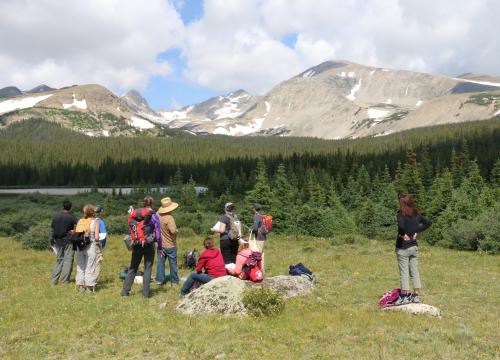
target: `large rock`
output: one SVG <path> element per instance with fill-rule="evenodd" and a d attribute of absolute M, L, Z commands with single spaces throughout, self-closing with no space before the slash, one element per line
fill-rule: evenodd
<path fill-rule="evenodd" d="M 296 276 L 279 276 L 268 278 L 260 283 L 254 283 L 247 281 L 243 281 L 238 278 L 231 276 L 217 278 L 202 286 L 181 300 L 176 309 L 178 311 L 186 315 L 209 314 L 229 314 L 246 315 L 247 311 L 242 301 L 245 288 L 250 287 L 264 287 L 273 289 L 282 294 L 285 298 L 289 298 L 305 294 L 313 289 L 313 282 L 306 277 Z"/>
<path fill-rule="evenodd" d="M 314 286 L 313 282 L 308 277 L 304 276 L 290 276 L 280 275 L 273 277 L 264 279 L 261 283 L 251 283 L 250 282 L 251 286 L 262 287 L 267 287 L 275 290 L 280 293 L 286 298 L 290 298 L 302 295 L 312 290 Z"/>
<path fill-rule="evenodd" d="M 181 300 L 176 310 L 186 315 L 209 314 L 235 314 L 246 315 L 246 310 L 242 302 L 243 292 L 246 286 L 245 282 L 232 276 L 223 276 L 215 279 L 197 289 Z"/>
<path fill-rule="evenodd" d="M 442 317 L 442 311 L 438 308 L 431 305 L 419 303 L 411 303 L 409 304 L 384 308 L 384 310 L 391 311 L 399 311 L 411 314 L 418 315 L 425 315 L 437 317 Z"/>

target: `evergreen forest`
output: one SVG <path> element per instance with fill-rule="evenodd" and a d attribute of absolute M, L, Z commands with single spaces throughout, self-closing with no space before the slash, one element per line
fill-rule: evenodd
<path fill-rule="evenodd" d="M 395 240 L 395 215 L 398 207 L 397 194 L 413 194 L 423 214 L 432 220 L 433 226 L 422 237 L 429 243 L 456 249 L 485 251 L 495 253 L 500 250 L 500 120 L 493 120 L 416 129 L 383 137 L 342 140 L 323 140 L 310 138 L 194 136 L 175 131 L 165 137 L 111 138 L 90 138 L 82 136 L 56 125 L 35 120 L 12 125 L 0 132 L 0 186 L 120 186 L 129 185 L 139 188 L 133 196 L 152 192 L 159 200 L 158 187 L 168 186 L 170 196 L 181 203 L 179 211 L 180 226 L 198 233 L 206 231 L 226 200 L 236 202 L 244 221 L 250 222 L 249 206 L 254 202 L 262 203 L 266 213 L 273 214 L 274 233 L 320 237 L 344 236 L 346 240 L 357 235 Z M 109 215 L 124 223 L 126 196 L 116 192 L 95 201 L 108 201 Z M 208 187 L 208 193 L 197 195 L 195 189 L 197 185 Z M 12 231 L 5 220 L 0 233 L 8 234 Z M 118 232 L 124 227 L 111 225 Z M 3 211 L 13 207 L 5 205 Z M 121 202 L 123 206 L 111 206 Z M 27 128 L 36 128 L 35 133 Z"/>

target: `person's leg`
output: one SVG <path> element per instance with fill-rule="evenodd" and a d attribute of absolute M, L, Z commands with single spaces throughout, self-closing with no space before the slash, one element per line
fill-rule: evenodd
<path fill-rule="evenodd" d="M 131 264 L 124 281 L 124 285 L 120 295 L 127 296 L 131 289 L 143 255 L 143 248 L 135 245 L 132 249 L 131 260 Z"/>
<path fill-rule="evenodd" d="M 231 250 L 230 263 L 236 263 L 236 259 L 238 251 L 239 245 L 238 241 L 232 240 L 234 241 L 230 241 L 231 246 Z"/>
<path fill-rule="evenodd" d="M 157 266 L 156 273 L 155 281 L 159 284 L 164 284 L 165 280 L 165 257 L 160 255 L 160 252 L 158 252 Z"/>
<path fill-rule="evenodd" d="M 55 265 L 53 271 L 51 275 L 51 282 L 52 286 L 57 284 L 61 274 L 63 266 L 65 252 L 64 251 L 64 247 L 60 245 L 57 249 L 57 252 Z M 62 283 L 62 278 L 61 281 Z"/>
<path fill-rule="evenodd" d="M 177 258 L 177 249 L 175 246 L 174 248 L 170 248 L 166 249 L 169 265 L 170 277 L 171 283 L 175 285 L 179 283 L 178 273 Z"/>
<path fill-rule="evenodd" d="M 154 262 L 155 252 L 155 244 L 151 243 L 144 246 L 144 264 L 143 287 L 143 297 L 150 297 L 150 285 L 152 270 Z"/>
<path fill-rule="evenodd" d="M 236 261 L 231 261 L 231 240 L 227 239 L 225 239 L 220 241 L 220 250 L 224 260 L 225 265 L 226 264 L 228 264 L 232 262 L 234 263 Z"/>
<path fill-rule="evenodd" d="M 97 283 L 97 266 L 99 255 L 98 256 L 97 245 L 93 242 L 87 249 L 87 265 L 85 271 L 85 286 L 90 290 L 94 291 Z"/>
<path fill-rule="evenodd" d="M 194 280 L 193 277 L 196 273 L 197 272 L 192 272 L 188 277 L 184 283 L 181 289 L 181 295 L 185 296 L 185 295 L 189 294 L 189 290 L 190 290 L 192 285 L 193 285 Z"/>
<path fill-rule="evenodd" d="M 265 241 L 263 241 L 257 240 L 255 244 L 257 249 L 256 251 L 260 252 L 261 254 L 261 265 L 262 273 L 264 274 L 265 267 L 263 266 L 265 265 L 264 258 L 264 249 Z"/>
<path fill-rule="evenodd" d="M 81 287 L 86 285 L 85 284 L 85 267 L 87 262 L 87 258 L 85 252 L 86 251 L 77 250 L 76 255 L 76 274 L 75 281 L 76 285 Z"/>
<path fill-rule="evenodd" d="M 64 246 L 64 257 L 62 269 L 60 277 L 60 282 L 63 283 L 68 283 L 70 280 L 72 272 L 74 260 L 74 255 L 75 251 L 73 250 L 73 246 L 72 244 L 68 244 Z"/>
<path fill-rule="evenodd" d="M 413 279 L 414 291 L 417 296 L 421 288 L 421 281 L 418 268 L 418 248 L 419 247 L 415 246 L 411 248 L 411 253 L 409 259 L 409 267 L 410 275 Z"/>
<path fill-rule="evenodd" d="M 95 248 L 96 254 L 96 269 L 95 271 L 96 283 L 98 280 L 102 269 L 103 255 L 102 247 L 99 242 L 99 244 L 96 244 Z"/>
<path fill-rule="evenodd" d="M 409 258 L 407 249 L 397 249 L 396 252 L 399 270 L 400 276 L 400 282 L 401 294 L 405 296 L 408 294 L 409 288 Z"/>
<path fill-rule="evenodd" d="M 193 280 L 204 284 L 209 282 L 214 279 L 210 275 L 203 273 L 193 273 Z"/>

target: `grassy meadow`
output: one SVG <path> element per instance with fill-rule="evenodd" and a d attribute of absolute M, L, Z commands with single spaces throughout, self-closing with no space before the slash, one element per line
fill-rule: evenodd
<path fill-rule="evenodd" d="M 443 318 L 418 317 L 400 313 L 384 312 L 377 308 L 377 300 L 384 291 L 398 286 L 398 275 L 392 242 L 385 242 L 356 237 L 325 239 L 299 238 L 272 236 L 266 247 L 267 276 L 287 273 L 288 265 L 301 261 L 317 274 L 317 287 L 314 293 L 287 301 L 283 314 L 270 318 L 245 318 L 216 316 L 186 317 L 175 312 L 174 308 L 179 299 L 179 288 L 152 285 L 153 297 L 145 300 L 140 293 L 140 285 L 134 285 L 131 296 L 125 299 L 118 296 L 123 282 L 117 277 L 121 267 L 129 264 L 130 256 L 120 237 L 114 236 L 108 240 L 99 290 L 93 294 L 78 294 L 73 283 L 65 286 L 49 286 L 49 280 L 55 258 L 50 251 L 22 250 L 19 242 L 6 238 L 0 239 L 0 359 L 72 358 L 79 359 L 97 358 L 230 359 L 496 359 L 500 358 L 500 257 L 479 253 L 454 251 L 421 244 L 420 270 L 424 285 L 423 301 L 441 308 L 444 314 Z M 200 237 L 183 238 L 180 233 L 179 255 L 194 247 L 200 249 Z M 187 276 L 187 270 L 181 270 L 181 276 Z M 160 310 L 159 305 L 166 302 L 166 307 Z"/>

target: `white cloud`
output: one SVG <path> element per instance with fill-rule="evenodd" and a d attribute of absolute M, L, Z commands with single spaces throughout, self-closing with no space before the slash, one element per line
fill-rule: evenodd
<path fill-rule="evenodd" d="M 0 69 L 0 86 L 13 85 L 26 89 L 43 83 L 57 87 L 66 85 L 96 82 L 112 88 L 144 88 L 151 76 L 158 75 L 165 75 L 171 72 L 169 63 L 156 60 L 158 54 L 177 44 L 182 36 L 183 26 L 179 16 L 172 4 L 164 0 L 150 0 L 146 3 L 133 0 L 89 0 L 83 1 L 35 0 L 22 1 L 4 0 L 0 2 Z"/>
<path fill-rule="evenodd" d="M 500 2 L 492 0 L 427 0 L 415 1 L 393 0 L 278 0 L 205 0 L 203 17 L 187 29 L 184 51 L 187 61 L 186 77 L 190 80 L 213 89 L 226 90 L 241 88 L 256 92 L 263 92 L 275 84 L 327 59 L 345 59 L 363 64 L 453 75 L 469 71 L 496 74 L 500 74 L 500 44 L 497 40 L 500 14 Z M 280 40 L 289 33 L 297 33 L 297 40 L 294 49 L 285 48 Z"/>

